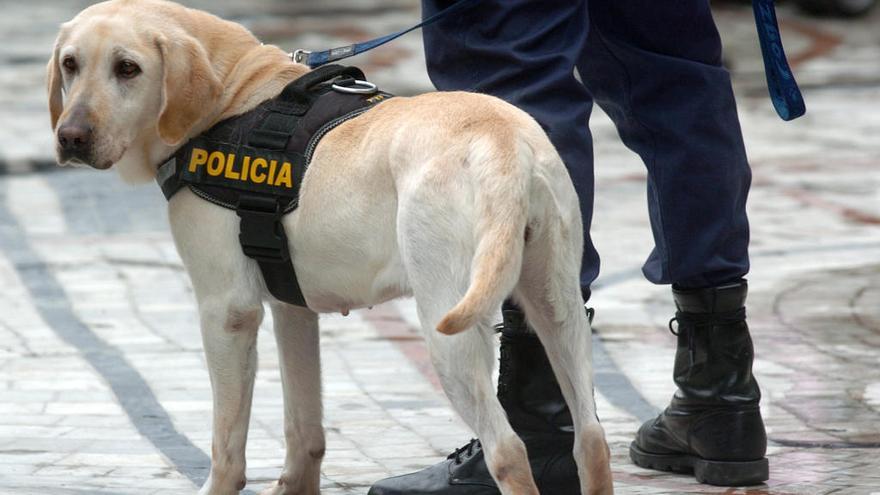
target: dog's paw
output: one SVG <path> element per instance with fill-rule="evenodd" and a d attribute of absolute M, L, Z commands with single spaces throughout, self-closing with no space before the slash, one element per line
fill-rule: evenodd
<path fill-rule="evenodd" d="M 208 482 L 198 492 L 199 495 L 238 495 L 247 483 L 243 480 L 233 487 L 220 487 L 219 484 Z"/>
<path fill-rule="evenodd" d="M 295 486 L 285 483 L 283 479 L 280 479 L 267 488 L 260 492 L 259 495 L 320 495 L 320 489 L 316 487 L 316 488 L 297 486 Z"/>
<path fill-rule="evenodd" d="M 237 495 L 245 488 L 247 481 L 244 476 L 240 476 L 237 482 L 232 482 L 228 478 L 212 473 L 199 491 L 197 495 Z"/>

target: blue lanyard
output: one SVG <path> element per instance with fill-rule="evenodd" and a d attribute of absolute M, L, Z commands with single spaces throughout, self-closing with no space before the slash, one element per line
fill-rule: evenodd
<path fill-rule="evenodd" d="M 460 0 L 424 20 L 418 24 L 407 29 L 364 42 L 317 52 L 311 52 L 303 50 L 297 50 L 293 55 L 294 61 L 315 68 L 330 62 L 350 57 L 367 51 L 389 42 L 417 29 L 432 24 L 449 15 L 463 10 L 482 0 Z"/>
<path fill-rule="evenodd" d="M 783 120 L 790 121 L 805 114 L 805 103 L 790 68 L 783 48 L 774 6 L 774 0 L 753 0 L 753 7 L 763 59 L 770 98 L 777 113 Z M 315 68 L 328 63 L 350 57 L 365 52 L 394 40 L 412 31 L 434 23 L 449 15 L 466 9 L 482 0 L 460 0 L 409 28 L 364 42 L 316 52 L 297 50 L 293 55 L 294 61 Z"/>
<path fill-rule="evenodd" d="M 783 120 L 789 121 L 804 115 L 806 110 L 804 100 L 790 68 L 783 48 L 776 15 L 773 0 L 753 0 L 753 7 L 760 44 L 770 98 L 777 113 Z"/>

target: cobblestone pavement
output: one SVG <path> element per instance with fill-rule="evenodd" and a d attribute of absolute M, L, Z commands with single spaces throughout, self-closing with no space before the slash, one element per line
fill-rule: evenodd
<path fill-rule="evenodd" d="M 651 286 L 640 277 L 639 266 L 651 247 L 644 196 L 644 171 L 639 161 L 622 147 L 610 122 L 600 113 L 594 117 L 598 183 L 594 235 L 605 262 L 591 304 L 597 308 L 596 354 L 599 412 L 610 438 L 617 493 L 880 494 L 880 184 L 880 13 L 860 22 L 817 21 L 784 9 L 784 37 L 806 94 L 809 114 L 789 125 L 777 120 L 765 95 L 748 9 L 724 8 L 718 13 L 736 83 L 754 177 L 751 203 L 753 262 L 749 311 L 757 352 L 755 371 L 764 391 L 763 407 L 770 437 L 771 478 L 766 486 L 741 491 L 699 486 L 688 477 L 644 471 L 629 463 L 626 448 L 640 422 L 668 402 L 674 340 L 665 328 L 673 310 L 668 288 Z M 163 198 L 155 186 L 126 187 L 111 173 L 77 170 L 49 173 L 23 173 L 51 162 L 51 149 L 41 78 L 56 26 L 88 2 L 64 0 L 21 3 L 4 0 L 0 29 L 0 151 L 6 174 L 0 183 L 0 494 L 193 494 L 206 473 L 210 448 L 210 393 L 191 288 L 169 236 Z M 347 316 L 322 317 L 322 351 L 328 452 L 323 471 L 323 494 L 364 494 L 372 480 L 432 464 L 471 435 L 451 411 L 428 366 L 411 301 L 400 301 Z M 201 1 L 191 2 L 250 25 L 264 40 L 293 48 L 335 45 L 404 26 L 419 15 L 414 2 L 276 1 Z M 257 491 L 278 477 L 283 457 L 281 392 L 274 343 L 266 321 L 259 343 L 260 359 L 248 452 L 248 492 Z M 428 90 L 417 34 L 357 61 L 385 88 L 404 94 Z"/>

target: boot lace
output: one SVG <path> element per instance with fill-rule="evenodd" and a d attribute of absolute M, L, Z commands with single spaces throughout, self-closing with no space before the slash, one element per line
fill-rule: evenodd
<path fill-rule="evenodd" d="M 733 311 L 712 313 L 691 313 L 678 311 L 675 316 L 669 321 L 668 326 L 670 333 L 676 336 L 680 336 L 682 330 L 687 331 L 686 335 L 687 341 L 689 359 L 689 363 L 692 368 L 695 363 L 696 355 L 696 348 L 694 336 L 696 328 L 705 327 L 712 327 L 720 325 L 733 324 L 745 320 L 746 316 L 746 311 L 744 307 Z"/>
<path fill-rule="evenodd" d="M 457 449 L 452 453 L 448 455 L 447 459 L 454 460 L 455 465 L 460 465 L 467 459 L 473 456 L 476 450 L 481 449 L 481 442 L 477 439 L 471 439 L 466 445 Z"/>
<path fill-rule="evenodd" d="M 502 344 L 500 352 L 500 358 L 499 373 L 500 377 L 510 376 L 511 372 L 511 359 L 506 358 L 505 354 L 510 351 Z M 500 379 L 498 385 L 497 397 L 505 397 L 509 389 L 508 384 L 506 380 Z M 495 325 L 494 329 L 496 333 L 502 333 L 504 329 L 509 329 L 512 321 L 506 318 L 504 321 Z M 585 306 L 585 310 L 589 323 L 592 324 L 595 314 L 595 309 Z M 527 324 L 523 318 L 521 325 L 526 326 Z M 527 330 L 529 334 L 534 335 L 531 330 Z"/>
<path fill-rule="evenodd" d="M 510 352 L 502 343 L 501 347 L 500 364 L 499 363 L 498 373 L 500 377 L 510 376 L 511 372 L 511 359 L 505 359 L 505 353 Z M 505 397 L 509 388 L 507 380 L 498 379 L 498 397 Z M 504 321 L 494 326 L 496 333 L 501 333 L 506 329 L 511 329 L 510 326 L 514 323 L 506 317 Z M 584 309 L 587 313 L 587 318 L 593 325 L 593 317 L 597 315 L 595 309 L 584 306 Z M 521 324 L 525 327 L 527 324 L 524 318 Z M 534 335 L 531 330 L 527 330 L 529 334 Z"/>

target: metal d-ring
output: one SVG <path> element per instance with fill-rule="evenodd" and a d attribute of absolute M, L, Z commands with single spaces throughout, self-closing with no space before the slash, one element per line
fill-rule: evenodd
<path fill-rule="evenodd" d="M 378 92 L 378 89 L 376 85 L 370 82 L 361 80 L 352 80 L 352 86 L 344 86 L 337 84 L 331 84 L 332 89 L 342 93 L 359 94 L 372 94 Z"/>

